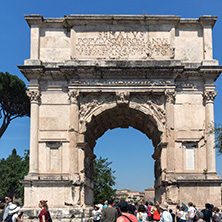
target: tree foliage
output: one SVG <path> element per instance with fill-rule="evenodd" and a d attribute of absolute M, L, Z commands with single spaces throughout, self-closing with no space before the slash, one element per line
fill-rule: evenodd
<path fill-rule="evenodd" d="M 95 203 L 99 203 L 100 199 L 104 201 L 110 198 L 114 195 L 116 190 L 111 187 L 115 185 L 115 179 L 116 179 L 114 175 L 115 171 L 112 170 L 110 166 L 113 163 L 106 160 L 108 160 L 107 158 L 103 159 L 102 157 L 99 158 L 94 160 L 94 201 Z"/>
<path fill-rule="evenodd" d="M 8 72 L 2 73 L 4 72 L 0 72 L 0 119 L 2 119 L 2 121 L 0 129 L 0 139 L 4 133 L 12 120 L 18 117 L 29 116 L 30 114 L 30 101 L 26 93 L 27 89 L 24 82 L 17 77 L 17 76 L 9 74 Z"/>
<path fill-rule="evenodd" d="M 7 159 L 4 159 L 4 158 L 0 160 L 0 196 L 3 196 L 9 193 L 13 195 L 17 198 L 19 198 L 23 199 L 24 193 L 24 187 L 20 182 L 21 179 L 24 179 L 24 176 L 28 174 L 29 166 L 29 155 L 28 151 L 25 151 L 25 153 L 24 157 L 19 156 L 16 151 L 17 150 L 13 148 L 11 156 L 10 154 Z"/>
<path fill-rule="evenodd" d="M 217 150 L 218 154 L 222 154 L 222 125 L 216 125 L 213 131 L 214 134 L 215 132 L 215 147 Z"/>

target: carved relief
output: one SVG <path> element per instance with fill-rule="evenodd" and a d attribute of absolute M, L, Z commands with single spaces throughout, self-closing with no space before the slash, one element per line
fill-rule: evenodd
<path fill-rule="evenodd" d="M 203 96 L 204 101 L 207 102 L 213 102 L 217 94 L 217 91 L 204 91 Z"/>
<path fill-rule="evenodd" d="M 28 91 L 27 94 L 29 97 L 31 102 L 39 102 L 40 101 L 41 93 L 38 91 Z"/>
<path fill-rule="evenodd" d="M 80 122 L 82 122 L 92 113 L 99 109 L 102 105 L 102 104 L 107 103 L 114 102 L 114 96 L 112 95 L 102 95 L 98 96 L 94 95 L 88 95 L 84 97 L 80 97 Z"/>
<path fill-rule="evenodd" d="M 91 158 L 86 156 L 84 161 L 85 171 L 85 176 L 90 179 L 93 179 L 93 174 L 94 170 L 93 166 L 93 162 Z"/>
<path fill-rule="evenodd" d="M 146 59 L 152 59 L 157 57 L 174 58 L 174 48 L 171 47 L 168 38 L 148 38 L 149 33 L 146 31 L 103 31 L 105 32 L 94 33 L 96 32 L 86 33 L 76 33 L 77 38 L 75 47 L 76 49 L 76 57 L 85 58 L 117 59 L 127 59 L 131 58 Z"/>
<path fill-rule="evenodd" d="M 166 120 L 165 111 L 161 106 L 163 102 L 161 98 L 160 96 L 160 98 L 153 96 L 149 95 L 151 96 L 145 95 L 147 96 L 134 95 L 136 96 L 132 96 L 132 101 L 138 103 L 138 106 L 145 107 L 143 108 L 149 109 L 151 115 L 158 119 L 163 124 L 165 124 Z"/>
<path fill-rule="evenodd" d="M 140 85 L 149 86 L 165 86 L 173 83 L 170 81 L 166 81 L 152 80 L 152 81 L 145 79 L 132 80 L 128 79 L 120 80 L 116 79 L 118 80 L 108 79 L 110 80 L 87 80 L 75 81 L 71 83 L 74 85 L 86 85 L 101 86 L 118 85 L 126 85 L 126 86 L 130 85 L 137 86 L 137 85 L 142 86 Z"/>
<path fill-rule="evenodd" d="M 170 204 L 176 204 L 174 205 L 178 204 L 178 194 L 179 190 L 177 185 L 172 185 L 168 186 L 166 190 L 167 198 L 167 202 Z"/>
<path fill-rule="evenodd" d="M 69 99 L 71 104 L 78 104 L 79 91 L 72 91 L 68 92 Z"/>
<path fill-rule="evenodd" d="M 166 92 L 165 90 L 166 101 L 167 103 L 171 103 L 171 104 L 175 102 L 175 99 L 176 95 L 175 91 L 171 91 L 167 90 Z"/>
<path fill-rule="evenodd" d="M 130 92 L 124 91 L 118 91 L 117 93 L 116 91 L 117 100 L 117 104 L 128 104 L 129 102 L 129 98 Z"/>

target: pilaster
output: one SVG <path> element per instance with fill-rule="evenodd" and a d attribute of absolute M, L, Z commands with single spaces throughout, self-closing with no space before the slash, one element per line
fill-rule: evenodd
<path fill-rule="evenodd" d="M 175 161 L 176 163 L 175 156 L 175 150 L 174 131 L 174 106 L 176 94 L 175 91 L 171 91 L 167 90 L 165 93 L 166 101 L 166 106 L 165 104 L 166 112 L 166 133 L 168 138 L 167 155 L 167 172 L 174 172 L 175 170 Z"/>
<path fill-rule="evenodd" d="M 78 164 L 79 160 L 78 149 L 76 143 L 77 145 L 79 126 L 79 101 L 78 103 L 79 92 L 70 90 L 68 93 L 69 98 L 70 102 L 70 125 L 69 129 L 70 143 L 70 175 L 72 180 L 75 181 L 79 179 L 79 168 Z"/>

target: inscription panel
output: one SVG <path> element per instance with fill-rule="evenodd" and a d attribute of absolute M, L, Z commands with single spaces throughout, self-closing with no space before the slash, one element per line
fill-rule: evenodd
<path fill-rule="evenodd" d="M 88 31 L 80 31 L 73 28 L 73 48 L 74 46 L 73 58 L 84 59 L 174 59 L 174 49 L 170 43 L 170 37 L 169 32 L 163 32 L 166 34 L 160 33 L 158 36 L 158 32 L 148 32 L 147 30 L 125 31 L 108 30 L 96 32 L 92 30 Z"/>

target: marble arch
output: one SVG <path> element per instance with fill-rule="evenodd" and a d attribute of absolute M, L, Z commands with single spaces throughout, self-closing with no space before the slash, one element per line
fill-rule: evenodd
<path fill-rule="evenodd" d="M 214 99 L 216 95 L 214 83 L 220 75 L 222 68 L 212 56 L 212 30 L 217 18 L 213 16 L 204 16 L 194 19 L 183 19 L 179 16 L 93 15 L 72 15 L 61 18 L 44 18 L 40 15 L 29 15 L 24 17 L 31 29 L 31 48 L 30 59 L 25 60 L 24 66 L 17 66 L 30 83 L 28 92 L 31 102 L 30 164 L 29 173 L 23 180 L 25 187 L 25 200 L 24 207 L 29 215 L 35 216 L 38 200 L 43 199 L 48 199 L 52 213 L 57 219 L 74 217 L 76 221 L 89 217 L 93 202 L 92 161 L 95 157 L 93 150 L 96 140 L 109 128 L 132 126 L 144 133 L 152 139 L 155 150 L 153 156 L 155 160 L 155 182 L 156 198 L 160 201 L 165 201 L 172 205 L 192 201 L 200 207 L 206 202 L 210 202 L 217 206 L 221 204 L 221 179 L 216 171 L 215 162 L 214 135 L 208 134 L 209 126 L 214 120 Z"/>

